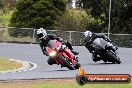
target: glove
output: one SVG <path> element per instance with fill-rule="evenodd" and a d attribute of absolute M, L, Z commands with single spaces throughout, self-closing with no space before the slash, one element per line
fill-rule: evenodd
<path fill-rule="evenodd" d="M 63 45 L 62 44 L 61 49 L 65 49 L 66 47 L 67 46 Z"/>
<path fill-rule="evenodd" d="M 67 41 L 65 45 L 71 50 L 73 50 L 71 43 Z"/>
<path fill-rule="evenodd" d="M 63 38 L 59 37 L 58 36 L 58 40 L 61 42 L 63 42 Z"/>
<path fill-rule="evenodd" d="M 63 50 L 67 47 L 64 45 L 62 45 L 59 51 L 65 51 Z"/>
<path fill-rule="evenodd" d="M 111 40 L 105 35 L 103 36 L 106 41 L 111 43 Z"/>
<path fill-rule="evenodd" d="M 107 41 L 111 43 L 111 41 L 108 37 L 107 40 Z"/>

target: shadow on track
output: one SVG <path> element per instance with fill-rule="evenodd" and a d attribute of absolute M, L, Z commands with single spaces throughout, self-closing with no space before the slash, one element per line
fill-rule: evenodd
<path fill-rule="evenodd" d="M 67 69 L 68 70 L 53 70 L 43 71 L 46 72 L 60 72 L 71 71 Z"/>
<path fill-rule="evenodd" d="M 84 65 L 110 65 L 111 64 L 112 65 L 117 63 L 89 63 L 87 64 L 81 64 Z"/>
<path fill-rule="evenodd" d="M 55 71 L 71 71 L 69 70 L 52 70 Z"/>

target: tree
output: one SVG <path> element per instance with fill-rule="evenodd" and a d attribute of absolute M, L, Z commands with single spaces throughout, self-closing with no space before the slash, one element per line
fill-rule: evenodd
<path fill-rule="evenodd" d="M 13 13 L 12 18 L 10 22 L 10 26 L 21 27 L 25 27 L 38 28 L 43 27 L 49 29 L 54 29 L 54 28 L 56 25 L 56 23 L 59 19 L 61 15 L 65 12 L 66 6 L 66 0 L 19 0 L 17 3 L 16 7 L 16 11 Z"/>
<path fill-rule="evenodd" d="M 112 0 L 112 4 L 111 19 L 111 32 L 114 33 L 132 33 L 131 29 L 132 25 L 132 11 L 131 13 L 132 5 L 132 1 L 130 0 Z M 109 4 L 109 0 L 81 0 L 81 3 L 83 3 L 83 7 L 87 12 L 91 12 L 90 13 L 94 18 L 99 19 L 103 22 L 102 23 L 100 27 L 98 28 L 100 29 L 102 30 L 99 30 L 104 32 L 108 30 L 106 30 L 108 23 L 108 18 Z"/>
<path fill-rule="evenodd" d="M 0 9 L 3 7 L 2 0 L 0 0 Z"/>
<path fill-rule="evenodd" d="M 92 17 L 87 15 L 87 13 L 83 10 L 78 10 L 70 9 L 72 10 L 68 10 L 68 12 L 64 14 L 59 22 L 59 26 L 55 29 L 66 31 L 85 31 L 87 27 L 87 25 L 88 27 L 90 23 L 92 23 L 93 18 Z"/>
<path fill-rule="evenodd" d="M 0 10 L 3 10 L 3 4 L 2 0 L 0 0 Z"/>

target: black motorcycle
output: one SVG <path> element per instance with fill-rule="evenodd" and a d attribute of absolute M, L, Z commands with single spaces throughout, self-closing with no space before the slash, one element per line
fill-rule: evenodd
<path fill-rule="evenodd" d="M 87 41 L 86 46 L 90 46 L 91 47 L 86 47 L 88 50 L 89 48 L 93 50 L 92 51 L 91 53 L 93 54 L 92 57 L 94 62 L 96 62 L 102 60 L 106 63 L 107 62 L 117 63 L 120 64 L 121 63 L 120 59 L 117 55 L 117 51 L 115 47 L 114 45 L 113 47 L 113 44 L 109 42 L 108 42 L 102 38 L 96 38 L 95 40 L 91 41 L 90 39 L 86 41 L 86 43 Z"/>

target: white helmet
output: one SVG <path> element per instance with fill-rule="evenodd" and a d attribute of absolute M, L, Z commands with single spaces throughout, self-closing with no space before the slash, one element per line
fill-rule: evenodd
<path fill-rule="evenodd" d="M 85 37 L 91 37 L 92 36 L 92 32 L 88 31 L 87 31 L 85 32 L 84 33 Z"/>
<path fill-rule="evenodd" d="M 40 28 L 39 30 L 38 28 L 37 35 L 39 39 L 45 39 L 47 35 L 46 30 L 42 28 Z"/>

